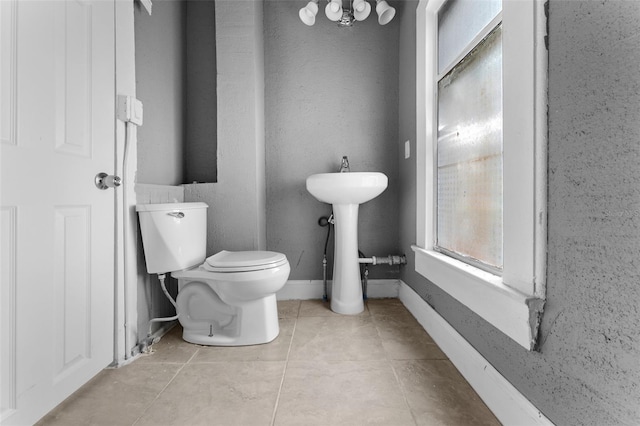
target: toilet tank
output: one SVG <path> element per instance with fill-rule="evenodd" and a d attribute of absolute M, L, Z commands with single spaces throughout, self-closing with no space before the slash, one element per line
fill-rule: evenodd
<path fill-rule="evenodd" d="M 190 203 L 143 204 L 135 206 L 138 213 L 144 249 L 147 270 L 148 274 L 159 273 L 165 273 L 183 270 L 201 264 L 206 256 L 206 213 L 208 207 L 207 203 L 195 202 Z"/>

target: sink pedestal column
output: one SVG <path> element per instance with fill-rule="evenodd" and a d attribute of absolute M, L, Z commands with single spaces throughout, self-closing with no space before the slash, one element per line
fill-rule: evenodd
<path fill-rule="evenodd" d="M 335 222 L 335 246 L 331 306 L 332 311 L 342 314 L 358 314 L 364 310 L 363 296 L 361 282 L 358 249 L 358 216 L 359 204 L 333 204 L 333 211 Z"/>

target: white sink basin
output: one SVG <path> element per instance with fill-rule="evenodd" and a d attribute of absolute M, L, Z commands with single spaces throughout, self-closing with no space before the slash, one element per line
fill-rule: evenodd
<path fill-rule="evenodd" d="M 319 201 L 331 204 L 360 204 L 371 200 L 381 194 L 388 187 L 388 180 L 387 176 L 379 172 L 346 172 L 344 173 L 324 173 L 312 175 L 307 178 L 306 183 L 307 190 Z"/>
<path fill-rule="evenodd" d="M 332 204 L 333 208 L 335 231 L 335 245 L 331 299 L 331 309 L 335 312 L 343 314 L 358 314 L 364 310 L 363 297 L 361 283 L 358 248 L 358 212 L 360 204 L 371 200 L 379 195 L 387 188 L 388 182 L 387 176 L 378 172 L 347 172 L 343 173 L 327 173 L 311 175 L 307 178 L 306 183 L 307 190 L 319 201 Z"/>

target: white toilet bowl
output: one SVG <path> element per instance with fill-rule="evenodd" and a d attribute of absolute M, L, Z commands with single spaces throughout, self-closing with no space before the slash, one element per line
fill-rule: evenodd
<path fill-rule="evenodd" d="M 263 251 L 253 251 L 237 252 L 222 251 L 210 257 L 199 267 L 171 273 L 178 281 L 177 309 L 180 323 L 183 327 L 183 339 L 188 342 L 205 345 L 230 346 L 250 345 L 268 343 L 279 335 L 279 326 L 275 293 L 284 286 L 290 272 L 290 266 L 285 256 L 279 253 Z"/>
<path fill-rule="evenodd" d="M 275 293 L 285 285 L 290 272 L 290 266 L 284 254 L 266 251 L 220 252 L 205 259 L 206 245 L 206 210 L 208 206 L 204 203 L 167 203 L 137 205 L 144 248 L 147 273 L 159 273 L 163 287 L 165 274 L 172 271 L 172 276 L 178 279 L 179 292 L 176 303 L 178 318 L 183 327 L 183 339 L 189 342 L 205 345 L 234 346 L 259 344 L 269 342 L 276 338 L 279 332 L 278 317 Z M 159 318 L 150 321 L 163 321 L 169 319 Z"/>

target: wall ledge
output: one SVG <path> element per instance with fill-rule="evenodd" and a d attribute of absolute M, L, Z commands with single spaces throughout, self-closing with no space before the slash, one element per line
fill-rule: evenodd
<path fill-rule="evenodd" d="M 157 184 L 135 183 L 134 189 L 136 196 L 136 204 L 166 203 L 177 202 L 184 202 L 184 187 L 181 185 L 167 185 Z"/>
<path fill-rule="evenodd" d="M 538 329 L 544 304 L 544 300 L 538 298 L 533 295 L 527 295 L 503 283 L 504 278 L 484 271 L 446 255 L 413 245 L 412 249 L 415 254 L 415 268 L 417 272 L 439 287 L 500 331 L 528 350 L 534 350 L 537 343 Z"/>
<path fill-rule="evenodd" d="M 502 424 L 509 425 L 552 425 L 554 424 L 508 381 L 471 345 L 442 317 L 430 306 L 410 287 L 400 280 L 399 289 L 399 299 L 429 334 L 473 388 Z"/>

